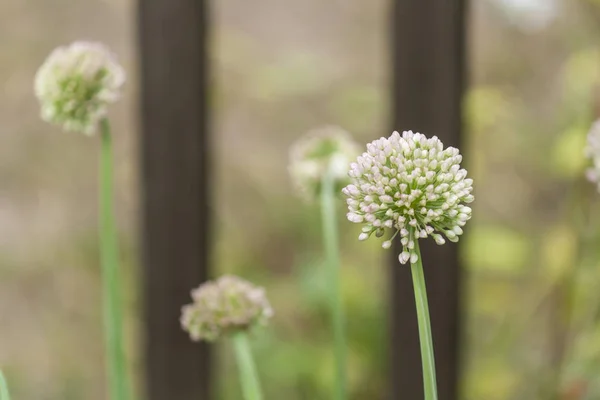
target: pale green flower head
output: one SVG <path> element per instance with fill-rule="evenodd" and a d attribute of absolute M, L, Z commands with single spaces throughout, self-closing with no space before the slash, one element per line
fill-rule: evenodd
<path fill-rule="evenodd" d="M 459 166 L 463 158 L 457 149 L 452 147 L 445 148 L 437 137 L 428 138 L 424 135 L 407 131 L 401 135 L 396 131 L 388 138 L 381 138 L 368 144 L 366 152 L 351 164 L 349 175 L 354 182 L 343 189 L 343 193 L 347 196 L 348 212 L 347 217 L 350 222 L 365 224 L 358 240 L 366 240 L 373 234 L 378 237 L 384 236 L 386 228 L 395 231 L 391 239 L 383 242 L 382 247 L 390 248 L 395 237 L 399 234 L 403 250 L 399 257 L 400 263 L 415 262 L 419 259 L 415 249 L 415 243 L 418 239 L 430 236 L 440 245 L 445 243 L 444 236 L 455 243 L 463 232 L 462 228 L 471 217 L 471 208 L 465 205 L 473 201 L 472 189 L 473 179 L 467 179 L 467 171 Z"/>
<path fill-rule="evenodd" d="M 68 46 L 63 46 L 56 49 L 50 54 L 38 71 L 35 78 L 35 93 L 40 103 L 41 109 L 41 117 L 48 122 L 61 125 L 65 130 L 79 132 L 89 135 L 94 134 L 101 119 L 107 115 L 108 106 L 120 99 L 121 89 L 125 81 L 125 72 L 117 62 L 115 57 L 107 47 L 100 43 L 77 41 Z"/>
<path fill-rule="evenodd" d="M 592 165 L 586 172 L 587 178 L 597 186 L 598 191 L 600 191 L 600 120 L 597 120 L 592 126 L 588 134 L 587 139 L 587 145 L 585 151 L 586 157 L 592 161 Z"/>
<path fill-rule="evenodd" d="M 198 341 L 202 340 L 212 342 L 239 331 L 246 331 L 257 325 L 266 323 L 272 316 L 273 312 L 264 290 L 234 275 L 225 275 L 216 280 L 205 282 L 192 292 L 193 303 L 186 305 L 182 308 L 181 322 L 183 329 L 189 333 L 192 340 Z"/>
<path fill-rule="evenodd" d="M 309 131 L 291 146 L 289 171 L 294 185 L 300 194 L 307 200 L 312 200 L 318 197 L 320 193 L 322 179 L 326 173 L 330 173 L 335 181 L 335 186 L 338 191 L 350 182 L 347 172 L 351 161 L 359 154 L 359 149 L 348 132 L 339 127 L 333 126 L 326 126 Z"/>

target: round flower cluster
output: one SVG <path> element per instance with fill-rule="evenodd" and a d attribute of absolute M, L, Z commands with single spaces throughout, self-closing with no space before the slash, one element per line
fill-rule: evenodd
<path fill-rule="evenodd" d="M 335 186 L 337 193 L 350 181 L 347 174 L 350 163 L 359 153 L 358 147 L 347 132 L 341 128 L 333 126 L 325 126 L 308 132 L 305 136 L 301 137 L 291 148 L 290 156 L 291 160 L 289 169 L 293 182 L 299 193 L 309 200 L 317 198 L 320 193 L 322 180 L 326 173 L 331 174 L 335 182 Z"/>
<path fill-rule="evenodd" d="M 430 236 L 439 244 L 445 244 L 444 236 L 455 243 L 463 232 L 461 228 L 471 217 L 471 208 L 463 204 L 473 202 L 472 188 L 473 180 L 466 178 L 467 171 L 459 167 L 462 157 L 457 149 L 452 147 L 444 148 L 442 142 L 436 137 L 429 138 L 419 133 L 408 131 L 401 134 L 394 132 L 390 137 L 376 140 L 367 145 L 367 151 L 352 164 L 349 175 L 354 182 L 343 189 L 343 193 L 347 196 L 348 212 L 347 217 L 352 223 L 366 223 L 358 240 L 367 240 L 374 232 L 377 237 L 383 236 L 386 228 L 395 229 L 393 237 L 382 244 L 383 248 L 390 248 L 395 237 L 399 234 L 403 250 L 399 256 L 399 261 L 403 264 L 419 260 L 415 248 L 415 243 L 418 239 Z"/>
<path fill-rule="evenodd" d="M 41 107 L 41 116 L 46 121 L 62 125 L 65 130 L 80 132 L 90 135 L 94 133 L 101 119 L 106 116 L 108 105 L 115 102 L 120 96 L 120 90 L 125 81 L 125 75 L 124 71 L 108 48 L 101 43 L 87 42 L 76 42 L 70 45 L 57 48 L 48 57 L 38 71 L 35 80 L 35 93 L 39 100 Z"/>
<path fill-rule="evenodd" d="M 202 284 L 192 292 L 193 303 L 186 305 L 182 308 L 181 322 L 183 329 L 189 332 L 192 339 L 196 341 L 203 340 L 211 342 L 237 331 L 248 330 L 258 324 L 264 323 L 274 314 L 266 297 L 264 289 L 256 286 L 236 276 L 226 275 L 214 281 L 209 281 Z"/>
<path fill-rule="evenodd" d="M 597 185 L 598 190 L 600 191 L 600 120 L 597 120 L 592 126 L 588 134 L 587 139 L 587 146 L 585 151 L 587 158 L 591 159 L 592 163 L 592 167 L 588 169 L 586 174 L 589 180 Z"/>

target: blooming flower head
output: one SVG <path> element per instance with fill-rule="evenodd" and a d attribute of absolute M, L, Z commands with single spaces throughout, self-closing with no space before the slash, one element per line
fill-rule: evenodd
<path fill-rule="evenodd" d="M 41 115 L 43 119 L 49 122 L 62 125 L 65 130 L 80 132 L 90 135 L 94 133 L 101 119 L 106 116 L 108 105 L 118 100 L 121 88 L 125 80 L 125 75 L 124 71 L 108 48 L 101 43 L 87 42 L 76 42 L 68 46 L 63 46 L 56 49 L 50 54 L 38 71 L 35 78 L 35 93 L 41 105 Z"/>
<path fill-rule="evenodd" d="M 399 234 L 403 250 L 399 256 L 399 260 L 402 264 L 415 262 L 419 259 L 415 250 L 415 242 L 420 238 L 432 237 L 439 244 L 445 244 L 444 236 L 455 243 L 463 232 L 461 228 L 471 217 L 471 208 L 463 204 L 473 202 L 472 188 L 473 180 L 466 178 L 467 171 L 459 167 L 462 157 L 457 149 L 452 147 L 444 148 L 442 142 L 436 137 L 428 138 L 424 135 L 407 131 L 401 135 L 396 131 L 388 138 L 381 138 L 368 144 L 367 149 L 351 166 L 349 175 L 354 182 L 343 189 L 343 193 L 347 196 L 348 212 L 347 217 L 352 222 L 365 224 L 358 240 L 367 240 L 374 232 L 377 237 L 383 236 L 387 227 L 395 231 L 393 238 L 382 243 L 383 248 L 390 248 L 394 238 Z"/>
<path fill-rule="evenodd" d="M 585 151 L 586 155 L 592 162 L 592 166 L 588 169 L 586 174 L 589 180 L 597 185 L 598 190 L 600 191 L 600 120 L 597 120 L 592 126 L 588 134 L 587 139 L 587 146 Z"/>
<path fill-rule="evenodd" d="M 211 342 L 229 334 L 250 329 L 257 324 L 264 323 L 274 314 L 266 297 L 264 289 L 256 286 L 236 276 L 226 275 L 216 280 L 207 282 L 202 284 L 192 292 L 193 303 L 186 305 L 182 308 L 181 324 L 184 330 L 188 331 L 192 339 L 196 341 L 203 340 Z"/>
<path fill-rule="evenodd" d="M 341 128 L 333 126 L 325 126 L 308 132 L 305 136 L 301 137 L 292 147 L 290 156 L 291 160 L 289 170 L 294 184 L 300 193 L 308 200 L 316 198 L 320 192 L 322 179 L 327 173 L 331 174 L 338 191 L 350 181 L 347 173 L 349 164 L 359 153 L 358 147 L 347 132 Z"/>

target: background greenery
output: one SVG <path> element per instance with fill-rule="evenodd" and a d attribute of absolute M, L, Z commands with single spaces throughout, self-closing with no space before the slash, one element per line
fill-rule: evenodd
<path fill-rule="evenodd" d="M 465 160 L 476 183 L 474 214 L 462 246 L 466 269 L 462 398 L 467 400 L 600 399 L 600 308 L 599 195 L 581 177 L 586 164 L 581 155 L 588 126 L 600 113 L 600 0 L 472 0 L 470 10 L 470 86 L 465 101 Z M 382 0 L 361 1 L 220 0 L 212 2 L 212 38 L 215 247 L 214 260 L 219 272 L 236 272 L 267 287 L 277 315 L 271 328 L 255 334 L 255 350 L 268 399 L 326 399 L 332 379 L 324 271 L 322 267 L 318 208 L 302 203 L 293 195 L 286 172 L 289 145 L 303 132 L 318 125 L 333 123 L 346 127 L 361 143 L 389 133 L 388 1 Z M 130 352 L 133 368 L 139 371 L 137 271 L 137 170 L 135 4 L 130 0 L 11 0 L 0 2 L 0 35 L 3 39 L 0 67 L 0 161 L 0 362 L 10 379 L 15 399 L 58 400 L 105 399 L 101 341 L 96 213 L 96 140 L 63 133 L 40 122 L 32 91 L 33 73 L 53 47 L 80 38 L 106 41 L 119 55 L 130 75 L 125 100 L 112 111 L 117 150 L 119 220 L 129 285 L 128 296 Z M 385 252 L 375 243 L 357 243 L 358 227 L 342 223 L 344 294 L 350 333 L 349 373 L 353 399 L 384 399 L 387 355 Z M 225 345 L 220 353 L 219 399 L 239 399 L 237 386 L 227 383 L 233 372 L 232 357 Z"/>

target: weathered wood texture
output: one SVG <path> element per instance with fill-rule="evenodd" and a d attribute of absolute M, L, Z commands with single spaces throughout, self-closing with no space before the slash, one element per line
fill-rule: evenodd
<path fill-rule="evenodd" d="M 459 147 L 461 132 L 461 103 L 464 86 L 466 0 L 393 0 L 391 31 L 393 90 L 393 129 L 418 131 L 429 136 L 436 135 L 447 145 Z M 458 399 L 460 302 L 460 269 L 457 246 L 453 244 L 438 246 L 430 239 L 421 244 L 429 300 L 437 368 L 437 380 L 440 400 L 454 400 Z M 392 287 L 390 325 L 391 333 L 390 397 L 394 399 L 423 400 L 422 376 L 417 323 L 410 267 L 400 265 L 397 259 L 398 247 L 390 261 Z"/>
<path fill-rule="evenodd" d="M 179 326 L 180 306 L 190 302 L 190 289 L 207 279 L 209 267 L 209 204 L 207 106 L 208 93 L 207 72 L 207 0 L 138 0 L 138 13 L 141 82 L 140 87 L 141 118 L 140 141 L 142 165 L 142 228 L 141 232 L 143 268 L 142 272 L 145 316 L 145 400 L 209 399 L 210 361 L 208 346 L 192 342 Z"/>

